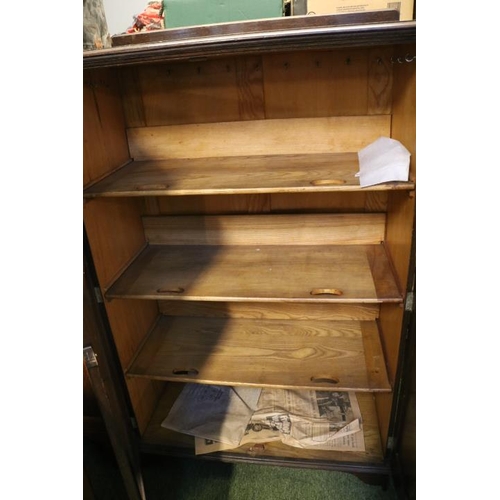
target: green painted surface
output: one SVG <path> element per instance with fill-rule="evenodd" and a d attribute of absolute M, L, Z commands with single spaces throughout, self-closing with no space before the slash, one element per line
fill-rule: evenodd
<path fill-rule="evenodd" d="M 283 15 L 283 0 L 164 0 L 165 28 L 171 28 L 211 24 L 238 21 L 282 17 Z"/>

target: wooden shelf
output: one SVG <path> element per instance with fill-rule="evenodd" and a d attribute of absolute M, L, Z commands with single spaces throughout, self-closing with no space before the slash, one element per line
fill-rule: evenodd
<path fill-rule="evenodd" d="M 279 443 L 268 443 L 258 449 L 251 449 L 251 445 L 245 445 L 229 452 L 218 452 L 203 457 L 209 458 L 218 458 L 230 461 L 250 461 L 286 464 L 304 464 L 332 469 L 340 467 L 348 469 L 348 463 L 358 463 L 383 464 L 383 455 L 378 422 L 373 395 L 369 393 L 356 393 L 362 415 L 366 452 L 346 452 L 299 449 Z M 168 414 L 175 400 L 182 390 L 183 384 L 176 384 L 170 383 L 167 387 L 156 408 L 142 439 L 141 445 L 144 451 L 190 455 L 194 455 L 194 437 L 172 431 L 161 427 L 162 422 Z"/>
<path fill-rule="evenodd" d="M 415 188 L 414 182 L 394 182 L 361 188 L 356 174 L 359 170 L 358 153 L 268 155 L 236 157 L 179 159 L 148 161 L 135 161 L 130 163 L 93 186 L 84 191 L 84 198 L 105 197 L 167 195 L 194 195 L 276 193 L 389 190 L 395 189 L 410 190 Z"/>
<path fill-rule="evenodd" d="M 153 379 L 234 386 L 238 385 L 300 389 L 385 392 L 391 391 L 385 367 L 376 321 L 335 321 L 236 319 L 162 316 L 142 347 L 126 374 Z"/>
<path fill-rule="evenodd" d="M 390 263 L 383 244 L 373 245 L 156 245 L 149 245 L 131 264 L 106 292 L 107 299 L 118 298 L 172 300 L 270 302 L 312 302 L 365 303 L 402 302 L 402 297 L 392 273 Z"/>

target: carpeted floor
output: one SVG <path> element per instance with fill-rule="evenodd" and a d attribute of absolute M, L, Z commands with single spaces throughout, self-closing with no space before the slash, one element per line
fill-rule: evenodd
<path fill-rule="evenodd" d="M 164 457 L 153 456 L 145 457 L 142 466 L 147 500 L 397 500 L 392 484 L 385 490 L 380 486 L 366 484 L 355 476 L 347 473 L 249 464 L 228 464 L 196 459 L 175 459 Z M 90 483 L 94 500 L 126 500 L 126 496 L 119 472 L 114 461 L 114 457 L 107 448 L 88 440 L 84 440 L 83 455 L 85 472 Z"/>

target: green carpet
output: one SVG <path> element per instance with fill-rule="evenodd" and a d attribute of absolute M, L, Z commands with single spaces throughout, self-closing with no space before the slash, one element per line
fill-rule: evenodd
<path fill-rule="evenodd" d="M 145 456 L 143 462 L 143 475 L 147 500 L 396 500 L 396 495 L 391 485 L 384 491 L 381 486 L 368 485 L 355 476 L 349 473 L 248 464 L 229 464 L 196 459 L 183 459 L 155 456 Z M 109 451 L 94 443 L 84 441 L 84 464 L 93 489 L 95 500 L 126 500 L 126 495 L 113 457 Z"/>

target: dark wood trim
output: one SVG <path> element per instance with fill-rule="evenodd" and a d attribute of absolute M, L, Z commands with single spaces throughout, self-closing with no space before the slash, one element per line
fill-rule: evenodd
<path fill-rule="evenodd" d="M 205 460 L 230 463 L 259 464 L 298 468 L 303 468 L 344 472 L 356 474 L 374 475 L 382 475 L 389 476 L 391 472 L 389 463 L 385 462 L 376 463 L 340 462 L 336 462 L 321 460 L 306 460 L 291 458 L 265 457 L 251 456 L 228 452 L 220 452 L 203 455 L 195 455 L 194 451 L 184 448 L 165 447 L 165 446 L 142 443 L 141 448 L 142 453 L 153 455 L 160 455 L 173 457 L 192 458 L 199 460 Z"/>
<path fill-rule="evenodd" d="M 389 430 L 391 446 L 387 451 L 386 459 L 390 465 L 394 485 L 400 499 L 407 500 L 407 476 L 402 457 L 402 443 L 404 438 L 406 417 L 409 409 L 409 403 L 412 396 L 412 382 L 415 376 L 416 336 L 416 256 L 415 219 L 413 229 L 412 248 L 409 267 L 410 271 L 408 276 L 407 293 L 412 293 L 412 307 L 405 311 L 399 357 L 398 373 L 396 379 L 398 383 L 395 388 L 395 395 Z"/>
<path fill-rule="evenodd" d="M 172 42 L 189 39 L 206 38 L 233 35 L 240 35 L 254 33 L 260 34 L 264 31 L 278 31 L 308 28 L 322 28 L 336 26 L 399 21 L 399 13 L 395 10 L 386 9 L 377 11 L 362 13 L 350 13 L 339 15 L 325 15 L 286 17 L 282 18 L 213 24 L 200 26 L 193 26 L 136 33 L 132 34 L 120 34 L 112 37 L 112 47 L 128 45 L 163 42 Z"/>
<path fill-rule="evenodd" d="M 96 294 L 98 287 L 86 233 L 84 229 L 84 268 L 83 307 L 84 329 L 86 333 L 86 342 L 90 342 L 83 347 L 91 347 L 96 356 L 97 362 L 86 364 L 91 386 L 99 407 L 109 440 L 113 449 L 122 478 L 130 500 L 145 500 L 145 495 L 140 466 L 140 456 L 137 436 L 132 426 L 131 419 L 132 414 L 124 389 L 123 373 L 118 370 L 117 355 L 110 337 L 109 325 L 102 305 L 97 301 Z"/>
<path fill-rule="evenodd" d="M 105 67 L 112 67 L 185 60 L 203 60 L 208 58 L 289 51 L 294 50 L 325 49 L 412 43 L 416 42 L 416 21 L 409 21 L 352 25 L 312 27 L 306 21 L 314 18 L 305 16 L 303 28 L 272 30 L 266 29 L 265 21 L 262 21 L 262 31 L 235 34 L 178 39 L 171 41 L 152 42 L 84 52 L 83 57 L 83 69 Z"/>

